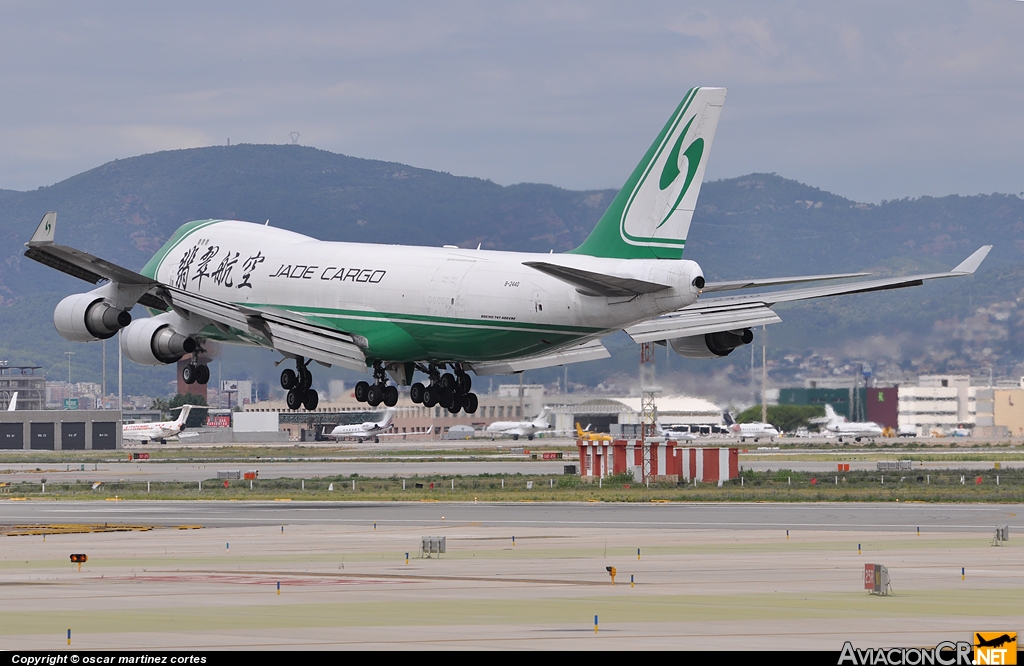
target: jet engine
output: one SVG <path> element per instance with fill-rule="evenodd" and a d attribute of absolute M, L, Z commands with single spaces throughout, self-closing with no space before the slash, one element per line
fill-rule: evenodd
<path fill-rule="evenodd" d="M 750 344 L 753 340 L 753 334 L 750 328 L 738 329 L 740 330 L 718 332 L 673 339 L 669 341 L 672 349 L 682 356 L 692 358 L 716 358 L 728 355 L 736 348 L 743 345 Z"/>
<path fill-rule="evenodd" d="M 116 308 L 108 304 L 102 296 L 93 292 L 71 295 L 63 299 L 55 308 L 53 318 L 55 328 L 62 337 L 70 341 L 79 342 L 89 342 L 112 337 L 122 328 L 129 325 L 132 320 L 130 312 Z"/>
<path fill-rule="evenodd" d="M 132 322 L 125 330 L 121 338 L 121 350 L 133 362 L 143 365 L 162 365 L 176 362 L 185 354 L 195 351 L 197 344 L 193 338 L 179 333 L 172 327 L 169 319 L 174 313 L 169 313 Z"/>

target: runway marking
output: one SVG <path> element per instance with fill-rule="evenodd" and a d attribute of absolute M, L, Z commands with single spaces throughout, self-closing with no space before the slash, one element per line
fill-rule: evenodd
<path fill-rule="evenodd" d="M 564 580 L 492 576 L 462 576 L 440 575 L 394 574 L 337 574 L 341 576 L 372 579 L 383 578 L 400 580 L 425 581 L 486 582 L 511 583 L 526 583 L 548 585 L 594 586 L 608 587 L 608 581 Z M 288 573 L 288 575 L 304 575 L 295 573 Z M 323 573 L 313 575 L 332 575 Z"/>
<path fill-rule="evenodd" d="M 6 536 L 22 536 L 66 534 L 144 531 L 150 531 L 161 526 L 140 525 L 108 524 L 99 524 L 24 524 L 0 526 L 0 531 Z M 200 526 L 191 526 L 198 529 Z M 187 529 L 183 527 L 178 529 Z"/>
<path fill-rule="evenodd" d="M 297 578 L 281 578 L 280 574 L 256 572 L 250 575 L 240 574 L 226 574 L 210 572 L 201 575 L 157 574 L 150 574 L 108 577 L 103 580 L 118 581 L 184 583 L 200 582 L 253 585 L 275 585 L 279 582 L 285 586 L 349 585 L 366 584 L 353 578 L 385 578 L 380 576 L 355 576 L 335 577 L 328 574 L 318 574 Z M 388 580 L 372 581 L 384 584 L 394 583 Z M 302 575 L 289 573 L 289 576 Z"/>

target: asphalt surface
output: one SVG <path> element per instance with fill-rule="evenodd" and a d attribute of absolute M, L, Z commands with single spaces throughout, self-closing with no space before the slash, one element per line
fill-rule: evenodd
<path fill-rule="evenodd" d="M 576 461 L 453 461 L 363 462 L 255 462 L 193 463 L 169 462 L 123 462 L 86 464 L 83 471 L 80 465 L 42 464 L 0 464 L 0 481 L 11 482 L 29 481 L 38 482 L 45 477 L 48 483 L 68 483 L 80 481 L 101 482 L 127 481 L 132 482 L 182 481 L 193 482 L 216 479 L 219 471 L 258 471 L 260 479 L 286 478 L 309 479 L 356 474 L 371 477 L 439 477 L 466 476 L 486 474 L 563 475 L 565 464 L 577 464 Z"/>
<path fill-rule="evenodd" d="M 916 529 L 989 533 L 998 525 L 1011 525 L 1011 535 L 1024 528 L 1024 505 L 877 504 L 820 503 L 810 504 L 684 503 L 654 504 L 568 503 L 422 503 L 292 502 L 122 501 L 118 502 L 0 501 L 0 525 L 40 523 L 115 523 L 169 526 L 190 524 L 214 527 L 369 524 L 426 527 L 459 524 L 509 528 L 548 527 L 615 529 L 630 528 L 656 529 L 815 530 L 865 530 L 904 532 Z"/>

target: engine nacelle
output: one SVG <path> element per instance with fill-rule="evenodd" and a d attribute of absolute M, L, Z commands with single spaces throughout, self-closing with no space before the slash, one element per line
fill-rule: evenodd
<path fill-rule="evenodd" d="M 88 342 L 111 338 L 121 329 L 130 324 L 133 319 L 128 311 L 118 309 L 105 302 L 104 297 L 94 292 L 70 295 L 61 301 L 54 310 L 53 320 L 55 328 L 62 337 L 70 341 L 79 342 Z"/>
<path fill-rule="evenodd" d="M 682 356 L 692 358 L 716 358 L 726 356 L 739 346 L 750 344 L 753 340 L 753 332 L 748 328 L 731 331 L 725 331 L 673 339 L 669 341 L 672 349 Z"/>
<path fill-rule="evenodd" d="M 166 319 L 167 315 L 158 316 L 135 321 L 126 328 L 121 338 L 121 350 L 133 362 L 143 365 L 164 365 L 177 362 L 184 354 L 193 352 L 196 348 L 196 341 L 192 338 L 181 334 L 174 330 Z"/>

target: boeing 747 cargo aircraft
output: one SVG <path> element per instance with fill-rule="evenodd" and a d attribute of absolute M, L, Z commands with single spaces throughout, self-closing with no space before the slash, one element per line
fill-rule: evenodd
<path fill-rule="evenodd" d="M 132 361 L 147 365 L 169 364 L 191 355 L 182 377 L 186 383 L 209 381 L 209 370 L 199 355 L 208 340 L 265 347 L 295 362 L 279 376 L 290 409 L 316 409 L 319 395 L 312 387 L 311 361 L 372 373 L 372 380 L 357 383 L 355 397 L 373 406 L 397 404 L 397 385 L 410 386 L 411 400 L 429 407 L 440 405 L 453 413 L 477 411 L 478 399 L 472 391 L 472 375 L 502 374 L 608 357 L 600 338 L 623 329 L 637 342 L 667 341 L 679 355 L 701 358 L 718 358 L 753 340 L 751 328 L 781 321 L 772 308 L 776 303 L 918 285 L 924 280 L 973 274 L 991 247 L 984 246 L 950 272 L 872 279 L 737 296 L 719 295 L 732 290 L 859 277 L 864 273 L 707 282 L 700 265 L 682 254 L 726 92 L 725 88 L 694 88 L 685 95 L 594 229 L 580 247 L 560 255 L 453 248 L 325 242 L 292 231 L 235 220 L 206 219 L 184 223 L 139 272 L 55 242 L 56 213 L 46 213 L 27 245 L 27 257 L 99 286 L 61 300 L 54 312 L 54 326 L 65 339 L 83 342 L 108 338 L 122 331 L 121 350 Z M 153 315 L 133 321 L 130 311 L 138 302 Z"/>

